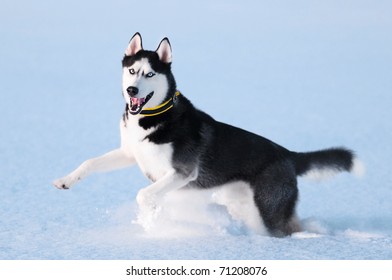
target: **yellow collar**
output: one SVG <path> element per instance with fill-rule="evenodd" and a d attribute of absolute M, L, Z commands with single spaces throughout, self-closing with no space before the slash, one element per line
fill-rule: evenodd
<path fill-rule="evenodd" d="M 163 113 L 169 110 L 173 107 L 176 100 L 181 93 L 178 91 L 176 91 L 174 95 L 170 99 L 159 105 L 154 107 L 144 109 L 138 114 L 145 116 L 155 116 Z"/>

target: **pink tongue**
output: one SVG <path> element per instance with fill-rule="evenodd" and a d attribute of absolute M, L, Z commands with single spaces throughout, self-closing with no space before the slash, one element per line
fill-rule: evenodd
<path fill-rule="evenodd" d="M 139 98 L 133 97 L 131 98 L 132 106 L 138 105 L 136 106 L 140 106 L 144 102 L 145 98 Z"/>

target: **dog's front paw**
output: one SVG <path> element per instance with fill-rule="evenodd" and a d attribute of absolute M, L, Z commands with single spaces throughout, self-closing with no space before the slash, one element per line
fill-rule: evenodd
<path fill-rule="evenodd" d="M 158 216 L 161 211 L 161 207 L 158 202 L 156 194 L 147 189 L 141 189 L 137 195 L 136 199 L 139 207 L 139 211 L 136 223 L 142 226 L 145 231 L 149 232 L 154 230 L 158 217 Z"/>
<path fill-rule="evenodd" d="M 157 209 L 158 207 L 157 199 L 155 194 L 151 192 L 147 189 L 143 189 L 138 192 L 136 199 L 139 206 L 142 209 L 153 211 Z"/>
<path fill-rule="evenodd" d="M 53 186 L 59 189 L 68 189 L 76 183 L 77 179 L 76 179 L 71 176 L 67 176 L 53 181 Z"/>

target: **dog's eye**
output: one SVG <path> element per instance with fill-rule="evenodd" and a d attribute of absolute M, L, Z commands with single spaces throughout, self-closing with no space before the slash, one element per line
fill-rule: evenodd
<path fill-rule="evenodd" d="M 155 74 L 156 73 L 150 72 L 146 74 L 146 77 L 149 78 L 153 77 Z"/>
<path fill-rule="evenodd" d="M 132 68 L 130 68 L 129 71 L 130 74 L 133 75 L 135 74 L 135 70 Z"/>

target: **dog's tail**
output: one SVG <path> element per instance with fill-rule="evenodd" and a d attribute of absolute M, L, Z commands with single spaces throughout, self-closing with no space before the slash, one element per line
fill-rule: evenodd
<path fill-rule="evenodd" d="M 298 176 L 305 176 L 316 180 L 320 180 L 334 175 L 339 172 L 351 172 L 358 176 L 363 176 L 365 169 L 361 161 L 357 158 L 353 152 L 345 148 L 332 148 L 318 151 L 302 153 L 293 153 L 293 159 L 295 166 L 296 172 Z"/>

